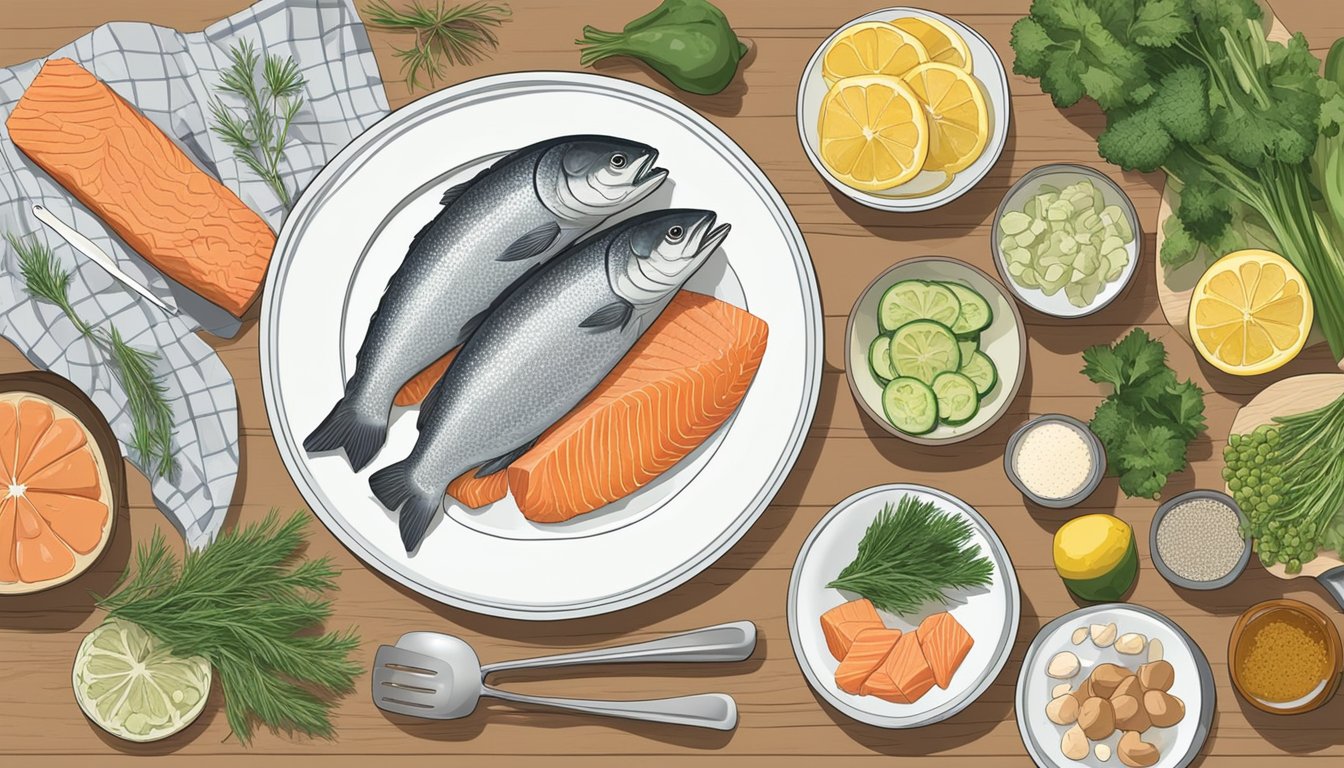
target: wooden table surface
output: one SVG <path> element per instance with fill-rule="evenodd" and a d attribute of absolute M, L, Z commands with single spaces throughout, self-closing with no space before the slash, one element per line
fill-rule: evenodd
<path fill-rule="evenodd" d="M 128 756 L 174 754 L 172 765 L 230 766 L 245 752 L 251 765 L 269 765 L 321 754 L 324 765 L 425 765 L 452 756 L 498 756 L 503 765 L 665 766 L 708 755 L 730 766 L 874 765 L 888 755 L 927 765 L 1029 765 L 1014 722 L 1014 687 L 1024 650 L 1042 625 L 1077 606 L 1051 568 L 1050 537 L 1070 513 L 1027 508 L 1001 471 L 1005 438 L 1030 414 L 1060 412 L 1087 419 L 1103 392 L 1079 373 L 1081 349 L 1142 327 L 1166 342 L 1172 366 L 1207 390 L 1208 431 L 1192 447 L 1192 468 L 1173 477 L 1165 494 L 1220 485 L 1221 451 L 1237 408 L 1274 379 L 1333 368 L 1325 349 L 1315 348 L 1275 374 L 1248 381 L 1208 368 L 1164 322 L 1155 295 L 1153 233 L 1161 176 L 1122 173 L 1098 160 L 1094 139 L 1103 119 L 1091 103 L 1059 111 L 1032 81 L 1010 75 L 1014 111 L 1006 150 L 986 179 L 965 197 L 931 213 L 905 216 L 864 209 L 831 190 L 808 164 L 795 133 L 794 102 L 800 71 L 819 42 L 842 22 L 878 7 L 874 0 L 723 0 L 721 5 L 752 49 L 737 80 L 716 97 L 681 98 L 739 142 L 779 189 L 805 235 L 818 274 L 825 317 L 825 366 L 819 407 L 801 457 L 774 503 L 745 537 L 712 567 L 672 592 L 636 608 L 588 620 L 530 623 L 480 616 L 435 604 L 375 574 L 315 522 L 310 553 L 332 555 L 341 571 L 333 626 L 356 625 L 364 640 L 357 659 L 368 665 L 377 646 L 410 629 L 442 630 L 467 638 L 485 661 L 634 640 L 726 621 L 750 619 L 761 629 L 758 652 L 742 665 L 691 668 L 640 667 L 514 677 L 518 690 L 590 697 L 658 697 L 721 689 L 736 697 L 741 725 L 727 734 L 484 706 L 464 721 L 433 723 L 384 715 L 371 704 L 365 675 L 336 713 L 337 739 L 329 742 L 260 733 L 246 751 L 228 733 L 217 686 L 202 717 L 186 731 L 161 743 L 138 747 L 105 735 L 82 716 L 70 692 L 70 664 L 79 642 L 102 618 L 88 594 L 110 587 L 134 546 L 168 524 L 151 503 L 146 482 L 132 469 L 131 509 L 96 571 L 52 592 L 0 601 L 0 751 L 17 765 L 119 765 Z M 1030 356 L 1024 387 L 1004 419 L 972 442 L 924 449 L 888 436 L 863 418 L 846 387 L 841 339 L 848 310 L 864 284 L 887 265 L 922 254 L 946 254 L 993 272 L 988 235 L 994 210 L 1010 183 L 1037 165 L 1060 160 L 1097 166 L 1125 186 L 1146 229 L 1140 275 L 1120 302 L 1082 321 L 1058 321 L 1025 310 Z M 788 575 L 803 539 L 832 504 L 859 489 L 895 481 L 926 482 L 964 498 L 989 518 L 1010 551 L 1022 589 L 1022 619 L 1011 659 L 991 688 L 972 706 L 944 723 L 915 731 L 888 731 L 851 722 L 812 694 L 792 656 L 784 617 Z M 1312 583 L 1278 581 L 1254 563 L 1233 587 L 1213 593 L 1178 592 L 1152 569 L 1145 542 L 1156 501 L 1126 499 L 1109 478 L 1079 511 L 1113 511 L 1136 527 L 1143 567 L 1132 601 L 1162 612 L 1183 627 L 1209 656 L 1218 685 L 1217 713 L 1201 764 L 1248 768 L 1287 754 L 1323 767 L 1344 760 L 1344 695 L 1315 713 L 1286 718 L 1260 714 L 1238 699 L 1229 686 L 1226 645 L 1234 618 L 1253 602 L 1286 595 L 1321 607 L 1343 628 L 1343 618 Z M 246 6 L 249 0 L 0 0 L 0 66 L 40 57 L 107 21 L 132 19 L 193 31 Z M 511 0 L 514 17 L 500 32 L 501 50 L 488 62 L 452 70 L 453 82 L 500 71 L 578 68 L 573 40 L 583 23 L 617 29 L 654 0 Z M 235 340 L 209 339 L 235 379 L 241 407 L 242 466 L 231 517 L 245 521 L 305 504 L 279 460 L 262 400 L 256 317 Z M 1027 10 L 1028 0 L 943 0 L 928 4 L 980 30 L 1010 66 L 1009 26 Z M 1274 0 L 1287 28 L 1306 31 L 1319 57 L 1344 30 L 1344 9 L 1320 0 Z M 371 33 L 393 108 L 411 100 L 392 55 L 402 36 Z M 634 64 L 614 63 L 600 71 L 667 91 L 670 86 Z M 0 341 L 0 372 L 30 367 L 17 351 Z"/>

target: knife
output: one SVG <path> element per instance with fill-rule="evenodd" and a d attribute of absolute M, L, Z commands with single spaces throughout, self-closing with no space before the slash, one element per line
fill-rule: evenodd
<path fill-rule="evenodd" d="M 73 247 L 102 268 L 110 275 L 161 309 L 172 314 L 178 314 L 177 308 L 166 303 L 148 289 L 122 270 L 100 247 L 58 218 L 41 204 L 32 204 L 32 211 L 35 217 L 54 231 Z"/>

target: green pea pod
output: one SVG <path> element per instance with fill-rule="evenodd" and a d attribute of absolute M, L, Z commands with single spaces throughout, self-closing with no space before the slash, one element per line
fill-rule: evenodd
<path fill-rule="evenodd" d="M 585 65 L 613 56 L 628 56 L 641 60 L 682 90 L 706 95 L 720 92 L 732 81 L 739 63 L 747 50 L 734 33 L 722 12 L 704 0 L 665 0 L 657 9 L 627 24 L 622 32 L 606 32 L 590 26 L 584 28 L 584 37 L 576 42 L 583 46 L 580 63 Z"/>

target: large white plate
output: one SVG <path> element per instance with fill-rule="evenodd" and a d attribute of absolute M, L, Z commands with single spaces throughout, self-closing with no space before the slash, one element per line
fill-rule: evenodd
<path fill-rule="evenodd" d="M 891 484 L 860 491 L 836 505 L 816 526 L 804 544 L 792 572 L 788 601 L 788 622 L 794 654 L 810 685 L 829 703 L 851 718 L 883 728 L 912 728 L 936 723 L 951 717 L 972 703 L 990 686 L 1007 661 L 1017 633 L 1020 605 L 1018 582 L 1008 553 L 988 522 L 962 500 L 938 490 L 914 484 Z M 819 622 L 822 613 L 858 596 L 826 587 L 854 558 L 865 531 L 886 503 L 896 504 L 906 494 L 934 503 L 940 511 L 962 516 L 972 524 L 972 540 L 993 563 L 995 573 L 989 586 L 948 594 L 949 605 L 928 604 L 920 614 L 904 617 L 882 614 L 886 627 L 912 631 L 925 616 L 946 610 L 971 634 L 974 644 L 946 690 L 935 687 L 913 704 L 897 704 L 872 696 L 853 695 L 838 689 L 834 676 L 839 663 L 830 654 Z"/>
<path fill-rule="evenodd" d="M 1121 655 L 1112 647 L 1098 648 L 1089 638 L 1075 646 L 1070 638 L 1076 628 L 1116 622 L 1119 633 L 1136 632 L 1162 641 L 1164 657 L 1175 669 L 1175 679 L 1169 693 L 1181 699 L 1187 709 L 1184 718 L 1172 728 L 1150 728 L 1142 737 L 1159 748 L 1161 756 L 1155 768 L 1185 768 L 1195 759 L 1211 731 L 1216 702 L 1216 692 L 1209 663 L 1200 649 L 1184 631 L 1164 615 L 1140 606 L 1115 603 L 1081 608 L 1056 619 L 1041 629 L 1029 648 L 1021 668 L 1016 695 L 1017 722 L 1024 744 L 1036 763 L 1045 768 L 1099 768 L 1120 763 L 1117 756 L 1106 762 L 1097 759 L 1093 750 L 1080 762 L 1063 756 L 1060 741 L 1067 728 L 1050 722 L 1045 713 L 1052 688 L 1062 682 L 1081 683 L 1099 663 L 1116 663 L 1132 668 L 1147 660 L 1147 646 L 1143 655 Z M 1081 671 L 1070 681 L 1055 680 L 1045 674 L 1050 660 L 1058 651 L 1073 651 L 1081 661 Z M 1117 732 L 1104 741 L 1114 751 L 1120 736 Z"/>
<path fill-rule="evenodd" d="M 821 315 L 816 283 L 803 239 L 781 198 L 749 157 L 727 136 L 691 110 L 654 90 L 611 78 L 584 74 L 529 72 L 483 78 L 426 96 L 385 118 L 343 150 L 307 189 L 282 230 L 268 277 L 261 324 L 263 385 L 271 423 L 285 466 L 314 511 L 342 542 L 372 567 L 431 599 L 481 613 L 525 619 L 562 619 L 599 614 L 641 603 L 686 581 L 724 553 L 760 515 L 792 467 L 815 409 L 820 376 Z M 416 231 L 435 213 L 442 190 L 474 174 L 483 158 L 552 136 L 585 133 L 625 135 L 657 147 L 672 180 L 628 215 L 668 205 L 710 208 L 734 228 L 724 247 L 687 286 L 746 308 L 769 324 L 768 347 L 753 384 L 735 416 L 701 448 L 648 487 L 624 500 L 560 526 L 535 525 L 523 519 L 509 498 L 475 513 L 448 500 L 414 558 L 404 554 L 394 517 L 371 496 L 368 474 L 408 454 L 416 438 L 414 409 L 395 413 L 387 445 L 367 469 L 355 474 L 342 454 L 308 456 L 300 444 L 341 394 L 374 306 Z"/>

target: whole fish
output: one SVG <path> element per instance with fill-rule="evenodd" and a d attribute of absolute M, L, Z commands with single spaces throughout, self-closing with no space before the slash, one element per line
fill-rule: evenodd
<path fill-rule="evenodd" d="M 410 378 L 466 339 L 494 301 L 524 274 L 553 257 L 609 217 L 643 200 L 665 180 L 667 171 L 654 167 L 658 150 L 643 144 L 609 136 L 566 136 L 537 143 L 508 154 L 470 180 L 449 189 L 442 197 L 443 210 L 412 239 L 407 255 L 389 282 L 370 323 L 342 398 L 303 443 L 313 453 L 343 448 L 353 468 L 362 469 L 384 445 L 394 395 Z"/>
<path fill-rule="evenodd" d="M 369 486 L 388 510 L 400 510 L 399 528 L 408 553 L 418 546 L 452 479 L 475 467 L 479 478 L 502 470 L 529 449 L 538 437 L 586 397 L 625 355 L 691 275 L 715 251 L 728 234 L 729 224 L 714 228 L 715 214 L 704 210 L 668 210 L 636 216 L 578 244 L 525 280 L 498 305 L 466 344 L 421 407 L 419 440 L 407 458 L 372 474 Z"/>

